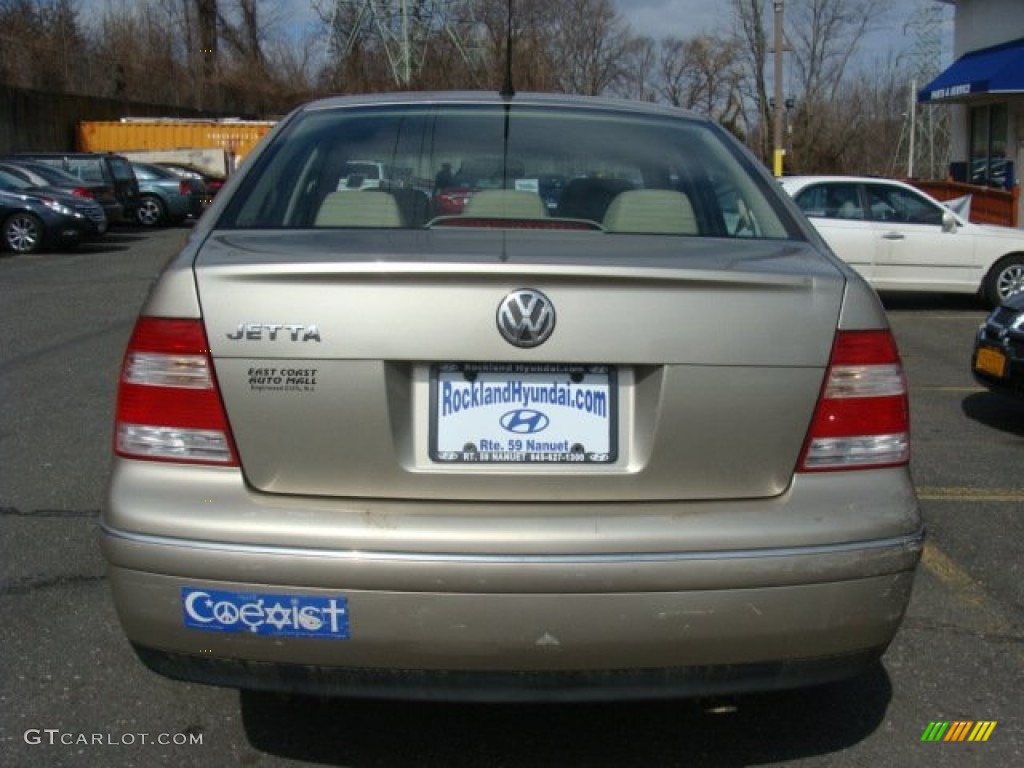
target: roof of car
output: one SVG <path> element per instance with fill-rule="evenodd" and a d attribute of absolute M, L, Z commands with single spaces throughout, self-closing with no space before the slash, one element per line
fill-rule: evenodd
<path fill-rule="evenodd" d="M 52 166 L 40 162 L 29 157 L 17 155 L 4 155 L 0 157 L 0 162 L 15 165 L 24 165 L 34 167 L 52 168 Z"/>
<path fill-rule="evenodd" d="M 803 186 L 810 183 L 869 183 L 873 182 L 906 185 L 903 181 L 886 177 L 876 176 L 832 175 L 795 175 L 782 177 L 779 181 L 784 186 Z"/>
<path fill-rule="evenodd" d="M 40 151 L 25 150 L 15 153 L 12 157 L 20 158 L 49 157 L 88 158 L 95 157 L 123 157 L 116 152 L 104 151 L 90 152 L 92 151 Z"/>
<path fill-rule="evenodd" d="M 0 158 L 0 164 L 33 172 L 40 176 L 46 175 L 66 177 L 70 180 L 75 180 L 76 184 L 86 183 L 58 167 L 42 162 L 25 157 L 15 156 L 4 156 Z"/>

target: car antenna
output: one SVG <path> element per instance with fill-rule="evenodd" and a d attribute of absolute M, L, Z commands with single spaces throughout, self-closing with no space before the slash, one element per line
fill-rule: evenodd
<path fill-rule="evenodd" d="M 500 92 L 500 96 L 506 99 L 510 99 L 515 96 L 515 91 L 512 79 L 512 44 L 513 40 L 512 21 L 512 4 L 513 0 L 507 0 L 507 21 L 505 75 L 505 79 Z"/>

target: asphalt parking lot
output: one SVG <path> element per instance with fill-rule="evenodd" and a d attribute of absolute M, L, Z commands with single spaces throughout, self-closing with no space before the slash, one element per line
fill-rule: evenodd
<path fill-rule="evenodd" d="M 724 700 L 590 705 L 487 705 L 327 702 L 260 696 L 167 681 L 145 670 L 133 656 L 117 625 L 95 539 L 108 459 L 116 370 L 136 312 L 160 267 L 189 234 L 188 227 L 154 231 L 117 229 L 104 241 L 72 253 L 0 258 L 0 611 L 0 765 L 7 766 L 435 766 L 909 766 L 1024 765 L 1024 491 L 1024 404 L 999 398 L 975 386 L 968 365 L 973 335 L 987 308 L 969 297 L 885 296 L 910 381 L 914 444 L 913 473 L 930 535 L 907 619 L 880 667 L 856 680 L 811 690 Z M 985 743 L 921 742 L 930 722 L 996 722 Z"/>

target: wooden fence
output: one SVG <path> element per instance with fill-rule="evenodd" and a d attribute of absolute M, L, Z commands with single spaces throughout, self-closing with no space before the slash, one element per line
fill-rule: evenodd
<path fill-rule="evenodd" d="M 909 183 L 941 201 L 950 200 L 971 194 L 970 220 L 977 223 L 994 224 L 1012 227 L 1018 227 L 1020 223 L 1019 200 L 1020 190 L 1015 186 L 1011 191 L 951 181 L 932 181 L 908 180 Z"/>

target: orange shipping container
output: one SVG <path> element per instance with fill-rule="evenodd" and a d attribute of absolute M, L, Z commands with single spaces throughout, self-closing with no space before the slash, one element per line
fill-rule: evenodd
<path fill-rule="evenodd" d="M 105 151 L 120 152 L 138 150 L 163 150 L 201 148 L 210 149 L 223 149 L 235 163 L 242 159 L 274 125 L 273 121 L 142 119 L 127 119 L 119 121 L 84 121 L 79 123 L 77 140 L 79 151 Z"/>

